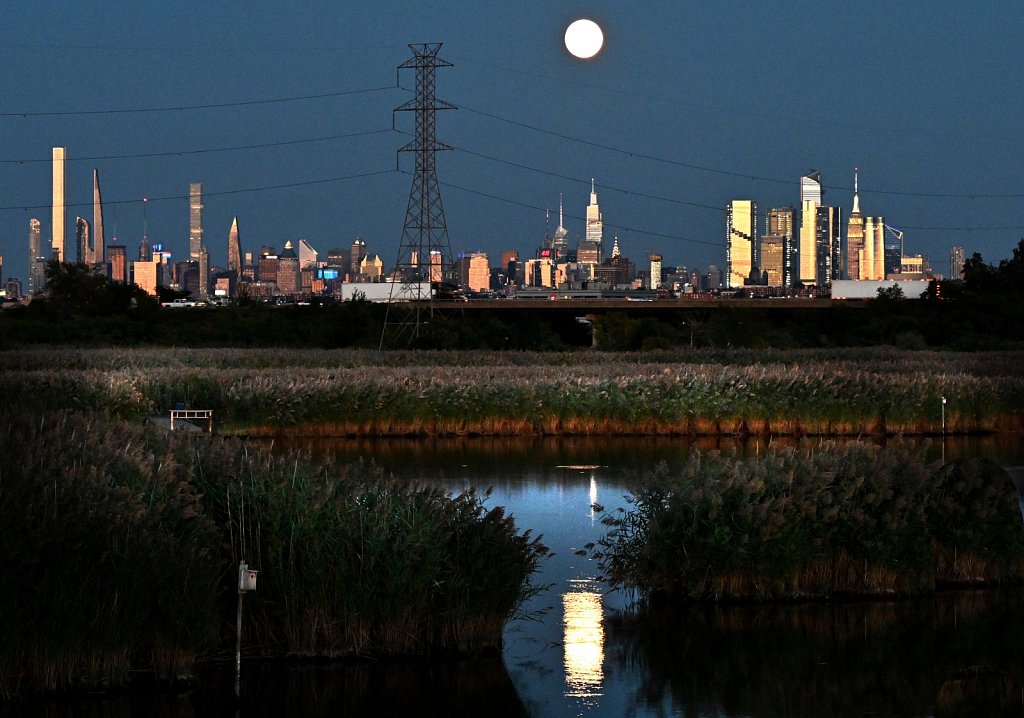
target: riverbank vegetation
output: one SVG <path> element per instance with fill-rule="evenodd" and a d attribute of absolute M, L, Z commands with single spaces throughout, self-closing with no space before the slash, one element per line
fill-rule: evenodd
<path fill-rule="evenodd" d="M 273 455 L 226 437 L 191 438 L 96 415 L 57 412 L 25 414 L 13 409 L 0 424 L 0 612 L 4 619 L 4 639 L 0 644 L 0 698 L 44 692 L 106 689 L 124 685 L 141 672 L 167 684 L 190 677 L 199 658 L 230 654 L 233 648 L 239 560 L 259 571 L 258 590 L 245 595 L 245 655 L 322 657 L 494 652 L 500 648 L 503 628 L 535 588 L 530 579 L 547 550 L 538 539 L 518 530 L 512 518 L 472 491 L 452 498 L 434 489 L 396 483 L 366 465 L 331 466 L 298 454 Z"/>
<path fill-rule="evenodd" d="M 5 371 L 0 377 L 0 393 L 15 405 L 30 405 L 41 411 L 75 409 L 135 420 L 164 413 L 178 404 L 213 410 L 219 431 L 251 435 L 333 436 L 549 435 L 883 435 L 1024 431 L 1024 352 L 912 352 L 893 349 L 754 351 L 744 350 L 684 350 L 636 353 L 406 352 L 225 349 L 64 349 L 23 350 L 4 353 Z"/>
<path fill-rule="evenodd" d="M 603 350 L 620 351 L 728 347 L 775 349 L 897 346 L 904 349 L 1011 350 L 1024 346 L 1024 243 L 1022 239 L 1012 250 L 1012 257 L 990 265 L 977 253 L 964 263 L 961 279 L 932 280 L 920 299 L 889 291 L 872 300 L 824 300 L 802 307 L 788 299 L 759 299 L 685 302 L 681 301 L 636 302 L 615 311 L 572 301 L 515 304 L 499 301 L 491 307 L 466 302 L 438 301 L 425 316 L 413 339 L 406 334 L 387 343 L 386 349 L 561 351 L 588 349 L 595 343 Z M 180 310 L 161 309 L 155 298 L 136 287 L 95 276 L 85 264 L 49 263 L 47 289 L 26 305 L 0 302 L 0 349 L 37 345 L 118 346 L 271 346 L 281 348 L 379 348 L 389 308 L 384 304 L 362 300 L 340 302 L 325 296 L 276 298 L 286 304 L 266 304 L 239 297 L 231 305 Z M 593 333 L 588 323 L 578 321 L 582 314 L 594 316 Z M 178 293 L 162 286 L 160 291 L 166 299 Z M 740 288 L 739 298 L 754 290 Z"/>
<path fill-rule="evenodd" d="M 1001 467 L 976 458 L 942 466 L 926 463 L 923 448 L 895 443 L 882 447 L 857 441 L 827 445 L 771 448 L 753 457 L 696 452 L 680 467 L 661 466 L 630 496 L 631 508 L 605 517 L 610 532 L 594 550 L 611 585 L 638 593 L 641 598 L 680 600 L 767 600 L 915 594 L 935 591 L 936 587 L 1020 581 L 1024 576 L 1024 529 L 1013 482 Z"/>

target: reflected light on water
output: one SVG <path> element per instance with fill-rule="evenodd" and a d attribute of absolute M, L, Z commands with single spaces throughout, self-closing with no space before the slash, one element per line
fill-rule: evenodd
<path fill-rule="evenodd" d="M 590 479 L 590 488 L 589 493 L 590 507 L 590 517 L 592 521 L 596 519 L 596 514 L 594 507 L 598 502 L 598 486 L 595 472 L 591 472 Z"/>
<path fill-rule="evenodd" d="M 602 695 L 603 679 L 604 639 L 602 595 L 597 591 L 597 583 L 592 580 L 571 580 L 569 591 L 563 595 L 564 627 L 564 657 L 566 680 L 566 697 L 593 698 Z"/>

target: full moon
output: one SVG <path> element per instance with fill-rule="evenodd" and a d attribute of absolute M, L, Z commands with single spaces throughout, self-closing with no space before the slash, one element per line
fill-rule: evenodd
<path fill-rule="evenodd" d="M 578 19 L 570 24 L 566 30 L 564 40 L 566 48 L 573 56 L 583 59 L 588 59 L 596 55 L 600 50 L 603 44 L 603 33 L 601 29 L 594 21 L 587 19 Z"/>

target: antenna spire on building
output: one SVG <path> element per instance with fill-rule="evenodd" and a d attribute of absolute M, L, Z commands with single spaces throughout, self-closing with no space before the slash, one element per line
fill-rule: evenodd
<path fill-rule="evenodd" d="M 860 213 L 859 201 L 858 180 L 858 172 L 859 168 L 855 166 L 854 190 L 854 194 L 853 207 L 852 211 L 855 215 Z"/>

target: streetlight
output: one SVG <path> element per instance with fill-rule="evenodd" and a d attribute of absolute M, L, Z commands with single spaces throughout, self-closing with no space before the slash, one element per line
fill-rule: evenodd
<path fill-rule="evenodd" d="M 942 395 L 941 400 L 941 418 L 942 434 L 945 435 L 945 413 L 946 397 Z"/>

